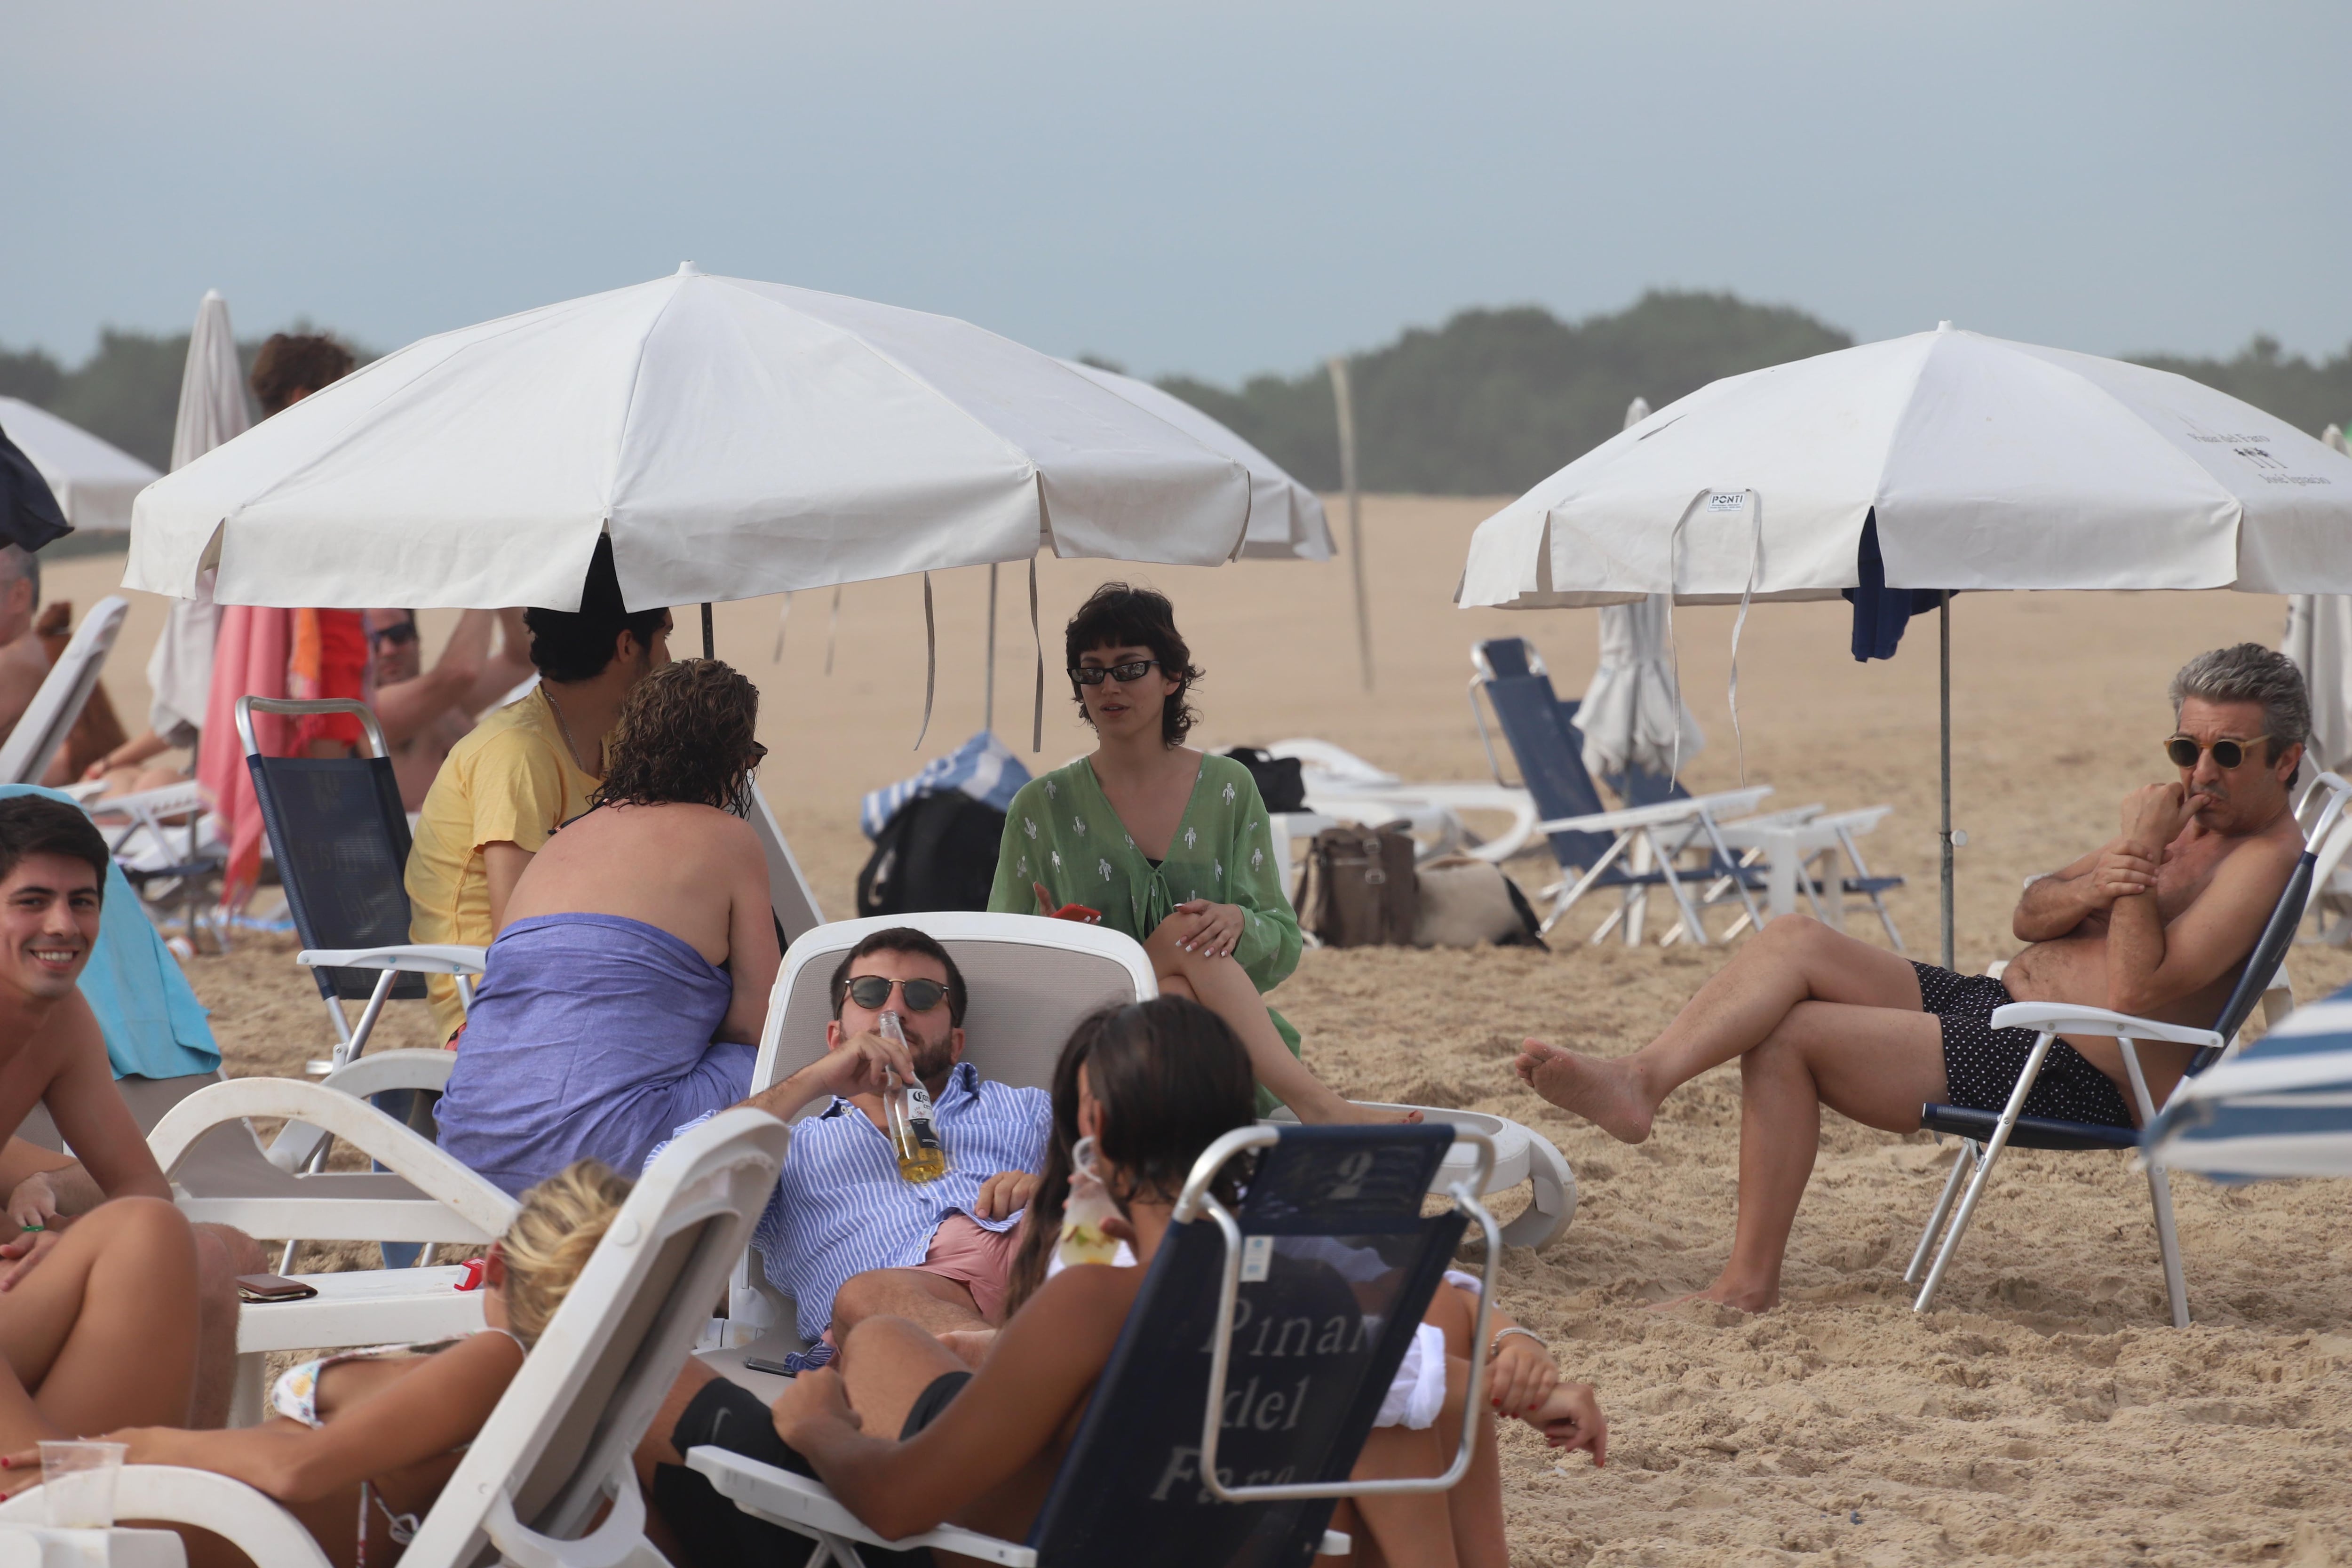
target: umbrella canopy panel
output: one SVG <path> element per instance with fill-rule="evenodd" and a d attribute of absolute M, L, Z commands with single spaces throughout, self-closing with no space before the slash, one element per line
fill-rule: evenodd
<path fill-rule="evenodd" d="M 1820 598 L 1856 586 L 1862 527 L 1874 511 L 1889 587 L 1957 589 L 2239 589 L 2253 592 L 2352 592 L 2352 460 L 2245 403 L 2178 375 L 2117 362 L 1942 328 L 1721 380 L 1664 408 L 1569 465 L 1479 526 L 1456 600 L 1465 605 L 1542 606 L 1618 603 L 1645 593 L 1673 593 L 1681 603 Z"/>
<path fill-rule="evenodd" d="M 1030 558 L 1042 544 L 1059 555 L 1207 565 L 1232 558 L 1246 527 L 1251 478 L 1242 465 L 1044 355 L 960 321 L 785 286 L 708 276 L 688 265 L 674 276 L 428 338 L 374 363 L 168 477 L 141 499 L 125 585 L 184 596 L 215 563 L 220 603 L 268 605 L 574 606 L 598 535 L 610 531 L 624 596 L 632 607 L 741 598 L 935 569 Z"/>
<path fill-rule="evenodd" d="M 156 471 L 142 461 L 47 411 L 16 398 L 0 396 L 0 427 L 26 456 L 49 487 L 66 521 L 77 531 L 121 531 L 131 526 L 134 498 L 158 478 Z"/>

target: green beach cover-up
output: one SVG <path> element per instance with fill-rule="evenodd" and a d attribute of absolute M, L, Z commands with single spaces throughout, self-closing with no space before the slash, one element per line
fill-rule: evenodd
<path fill-rule="evenodd" d="M 1056 907 L 1072 902 L 1101 911 L 1103 924 L 1142 942 L 1181 903 L 1198 899 L 1240 906 L 1244 921 L 1233 955 L 1262 994 L 1291 974 L 1302 950 L 1298 923 L 1282 882 L 1287 868 L 1276 863 L 1265 808 L 1247 768 L 1227 757 L 1204 753 L 1193 789 L 1161 864 L 1156 869 L 1137 847 L 1084 758 L 1034 779 L 1017 793 L 1009 810 L 989 908 L 992 912 L 1039 913 L 1033 883 L 1044 884 Z M 1295 1056 L 1301 1037 L 1278 1012 L 1269 1009 L 1275 1027 Z M 1276 1102 L 1260 1089 L 1261 1107 Z"/>

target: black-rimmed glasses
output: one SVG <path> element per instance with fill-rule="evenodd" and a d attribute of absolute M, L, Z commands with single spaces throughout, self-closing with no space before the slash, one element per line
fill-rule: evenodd
<path fill-rule="evenodd" d="M 1150 658 L 1127 661 L 1109 666 L 1073 666 L 1068 672 L 1073 680 L 1083 686 L 1099 686 L 1107 678 L 1123 684 L 1139 680 L 1159 662 Z"/>

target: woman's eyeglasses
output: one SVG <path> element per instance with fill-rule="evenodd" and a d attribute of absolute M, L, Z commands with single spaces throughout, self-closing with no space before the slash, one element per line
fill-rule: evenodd
<path fill-rule="evenodd" d="M 1142 659 L 1128 661 L 1109 666 L 1080 666 L 1071 668 L 1068 672 L 1073 680 L 1083 686 L 1099 686 L 1107 678 L 1123 684 L 1138 680 L 1157 665 L 1157 660 Z"/>
<path fill-rule="evenodd" d="M 946 994 L 947 987 L 940 982 L 926 978 L 898 980 L 872 974 L 852 977 L 846 985 L 847 994 L 859 1007 L 867 1011 L 879 1011 L 888 1001 L 895 987 L 901 992 L 908 1010 L 918 1014 L 926 1013 L 938 1006 Z"/>
<path fill-rule="evenodd" d="M 2263 735 L 2242 740 L 2221 739 L 2206 744 L 2184 734 L 2175 734 L 2165 742 L 2166 755 L 2177 767 L 2195 768 L 2203 751 L 2210 750 L 2218 767 L 2225 771 L 2237 769 L 2246 760 L 2248 748 L 2269 740 L 2271 736 Z"/>

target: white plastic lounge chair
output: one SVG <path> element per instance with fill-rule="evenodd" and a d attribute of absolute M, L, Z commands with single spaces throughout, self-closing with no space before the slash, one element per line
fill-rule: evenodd
<path fill-rule="evenodd" d="M 856 1568 L 859 1547 L 929 1547 L 1020 1568 L 1184 1568 L 1218 1563 L 1288 1563 L 1351 1551 L 1349 1540 L 1326 1530 L 1332 1499 L 1447 1490 L 1467 1471 L 1477 1424 L 1467 1422 L 1449 1468 L 1434 1477 L 1372 1481 L 1348 1479 L 1376 1410 L 1436 1287 L 1438 1274 L 1475 1217 L 1486 1236 L 1486 1279 L 1474 1339 L 1485 1342 L 1501 1247 L 1494 1220 L 1475 1201 L 1488 1152 L 1477 1133 L 1440 1127 L 1272 1128 L 1261 1125 L 1227 1133 L 1196 1161 L 1164 1237 L 1027 1539 L 1016 1542 L 950 1524 L 895 1542 L 879 1537 L 819 1483 L 712 1446 L 689 1450 L 687 1463 L 747 1511 L 819 1542 L 813 1562 Z M 1251 1148 L 1265 1150 L 1245 1197 L 1229 1212 L 1208 1190 L 1222 1167 Z M 1267 1323 L 1326 1326 L 1312 1348 L 1300 1339 L 1267 1341 Z M 1441 1187 L 1453 1210 L 1423 1217 L 1423 1194 Z M 1482 1394 L 1483 1361 L 1475 1362 L 1465 1395 L 1471 1409 Z M 1459 1182 L 1436 1175 L 1443 1163 L 1457 1166 Z M 1231 1417 L 1236 1399 L 1255 1418 Z"/>
<path fill-rule="evenodd" d="M 102 598 L 84 617 L 0 749 L 0 783 L 37 784 L 86 705 L 129 609 L 128 601 L 117 595 Z"/>
<path fill-rule="evenodd" d="M 1433 848 L 1435 853 L 1465 853 L 1498 865 L 1520 852 L 1535 835 L 1539 813 L 1527 789 L 1491 783 L 1405 781 L 1328 742 L 1295 737 L 1267 746 L 1270 755 L 1300 761 L 1308 809 L 1344 820 L 1374 821 L 1382 811 L 1391 818 L 1432 815 L 1447 833 Z M 1465 812 L 1503 814 L 1510 818 L 1509 826 L 1498 835 L 1472 844 L 1460 816 Z"/>
<path fill-rule="evenodd" d="M 737 1108 L 677 1140 L 646 1174 L 433 1506 L 402 1559 L 407 1568 L 461 1568 L 487 1559 L 524 1568 L 666 1568 L 665 1559 L 643 1536 L 646 1510 L 632 1468 L 632 1452 L 675 1380 L 775 1179 L 789 1135 L 772 1118 Z M 198 1525 L 224 1536 L 264 1568 L 326 1568 L 329 1559 L 292 1517 L 265 1494 L 225 1476 L 173 1467 L 129 1466 L 120 1473 L 117 1516 Z M 0 1505 L 0 1522 L 37 1521 L 43 1506 L 37 1489 Z M 603 1522 L 590 1523 L 609 1500 Z"/>
<path fill-rule="evenodd" d="M 824 924 L 797 940 L 786 953 L 772 995 L 751 1086 L 756 1094 L 820 1058 L 832 1009 L 828 983 L 842 957 L 872 931 L 903 926 L 923 931 L 952 954 L 969 991 L 966 1058 L 985 1077 L 1011 1085 L 1048 1089 L 1063 1046 L 1079 1020 L 1098 1008 L 1156 997 L 1155 973 L 1143 947 L 1119 931 L 1036 916 L 938 910 Z M 1427 1121 L 1476 1134 L 1495 1150 L 1486 1194 L 1530 1183 L 1533 1201 L 1501 1232 L 1507 1244 L 1544 1246 L 1570 1224 L 1577 1202 L 1573 1173 L 1556 1148 L 1539 1134 L 1505 1117 L 1468 1110 L 1421 1107 Z M 707 1352 L 704 1359 L 746 1386 L 760 1387 L 760 1377 L 740 1368 L 748 1342 L 758 1336 L 761 1354 L 800 1347 L 793 1310 L 748 1258 L 730 1297 L 731 1349 Z M 1458 1179 L 1471 1155 L 1460 1143 L 1441 1173 L 1445 1184 Z M 804 1110 L 803 1118 L 826 1110 L 821 1102 Z"/>
<path fill-rule="evenodd" d="M 502 1235 L 517 1209 L 514 1199 L 361 1097 L 388 1088 L 411 1088 L 418 1073 L 400 1058 L 446 1058 L 446 1051 L 378 1052 L 323 1083 L 266 1077 L 222 1080 L 185 1095 L 156 1124 L 148 1142 L 191 1221 L 216 1223 L 289 1244 L 278 1272 L 288 1272 L 293 1243 L 302 1239 L 483 1245 Z M 429 1267 L 298 1276 L 320 1291 L 312 1300 L 247 1305 L 240 1313 L 237 1379 L 231 1420 L 258 1419 L 263 1358 L 271 1351 L 373 1344 L 465 1331 L 479 1322 L 478 1301 L 452 1290 L 459 1270 Z M 383 1169 L 365 1172 L 316 1171 L 311 1154 L 326 1137 L 341 1138 Z M 288 1124 L 266 1152 L 251 1129 L 252 1117 L 284 1118 Z"/>
<path fill-rule="evenodd" d="M 1903 1279 L 1921 1284 L 1914 1310 L 1930 1308 L 2002 1150 L 2011 1146 L 2045 1150 L 2118 1152 L 2138 1149 L 2143 1134 L 2135 1129 L 2023 1116 L 2022 1108 L 2055 1038 L 2062 1035 L 2105 1036 L 2118 1039 L 2142 1128 L 2155 1121 L 2158 1111 L 2147 1087 L 2135 1040 L 2157 1040 L 2195 1047 L 2182 1086 L 2228 1054 L 2259 1002 L 2268 994 L 2299 926 L 2314 881 L 2316 850 L 2306 847 L 2211 1029 L 2192 1028 L 2073 1004 L 2042 1002 L 2011 1003 L 1992 1012 L 1992 1027 L 2034 1027 L 2038 1038 L 2001 1112 L 1938 1105 L 1922 1106 L 1923 1129 L 1958 1135 L 1963 1143 Z M 2190 1320 L 2168 1177 L 2160 1166 L 2145 1164 L 2173 1325 L 2184 1329 Z M 2326 802 L 2308 837 L 2314 845 L 2324 842 L 2352 799 L 2352 784 L 2325 773 Z M 1949 1215 L 1950 1225 L 1922 1282 L 1920 1273 Z M 1964 1174 L 1971 1177 L 1954 1212 Z"/>
<path fill-rule="evenodd" d="M 179 1536 L 168 1531 L 117 1527 L 105 1532 L 58 1530 L 43 1525 L 0 1521 L 0 1568 L 187 1568 L 184 1543 Z"/>

